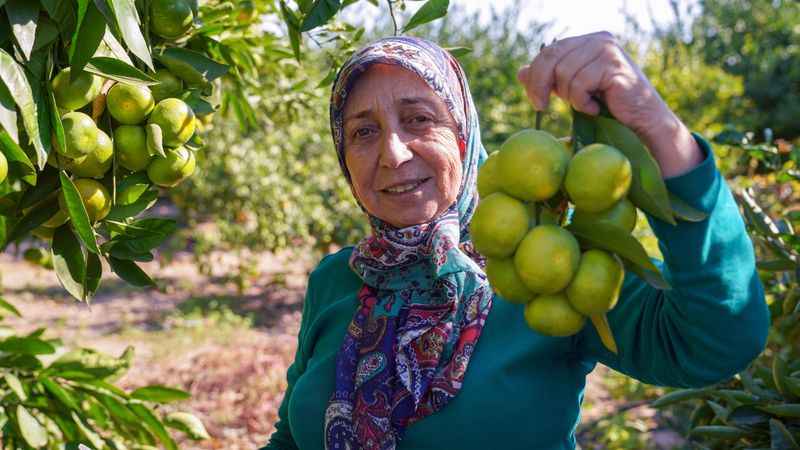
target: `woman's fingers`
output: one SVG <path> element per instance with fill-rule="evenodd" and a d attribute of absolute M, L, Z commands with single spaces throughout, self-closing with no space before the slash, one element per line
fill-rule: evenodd
<path fill-rule="evenodd" d="M 592 34 L 564 39 L 544 48 L 529 65 L 522 68 L 518 74 L 518 78 L 525 86 L 527 95 L 537 109 L 542 110 L 546 109 L 549 102 L 550 93 L 555 89 L 566 89 L 575 71 L 567 76 L 562 70 L 560 79 L 555 69 L 562 60 L 576 51 L 580 52 L 576 54 L 589 59 L 581 64 L 579 58 L 569 64 L 577 66 L 576 70 L 595 58 L 590 56 L 589 49 L 583 47 L 590 47 L 596 51 L 597 47 L 597 41 L 612 42 L 614 37 L 606 31 Z"/>
<path fill-rule="evenodd" d="M 607 76 L 606 67 L 605 62 L 600 58 L 596 58 L 579 70 L 572 79 L 569 86 L 567 97 L 565 97 L 572 106 L 579 111 L 592 115 L 600 114 L 600 106 L 593 96 L 603 84 L 603 78 Z"/>
<path fill-rule="evenodd" d="M 570 96 L 569 90 L 573 80 L 582 69 L 606 55 L 606 46 L 613 44 L 608 41 L 600 39 L 590 41 L 567 54 L 554 66 L 556 94 L 563 99 L 569 100 Z"/>

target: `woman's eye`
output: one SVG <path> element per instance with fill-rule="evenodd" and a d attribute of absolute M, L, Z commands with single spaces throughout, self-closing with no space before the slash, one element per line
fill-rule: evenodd
<path fill-rule="evenodd" d="M 412 120 L 415 123 L 422 123 L 430 121 L 430 120 L 427 116 L 419 115 L 418 116 L 414 116 Z"/>
<path fill-rule="evenodd" d="M 365 137 L 369 135 L 371 131 L 371 129 L 366 127 L 361 127 L 363 128 L 359 128 L 354 131 L 354 136 L 357 137 Z"/>

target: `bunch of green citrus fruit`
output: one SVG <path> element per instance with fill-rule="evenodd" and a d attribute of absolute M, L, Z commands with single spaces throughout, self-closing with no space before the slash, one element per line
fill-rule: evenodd
<path fill-rule="evenodd" d="M 71 174 L 75 185 L 82 199 L 90 220 L 94 222 L 101 220 L 109 213 L 112 203 L 108 176 L 115 158 L 118 165 L 118 175 L 125 177 L 142 171 L 153 185 L 172 188 L 194 173 L 196 161 L 194 151 L 184 146 L 195 133 L 196 119 L 192 108 L 178 97 L 183 93 L 182 81 L 165 69 L 160 69 L 152 76 L 160 82 L 152 87 L 118 82 L 102 93 L 105 79 L 85 71 L 73 77 L 69 67 L 58 73 L 51 82 L 55 100 L 60 111 L 64 134 L 64 146 L 54 145 L 56 151 L 49 154 L 48 163 Z M 70 219 L 62 194 L 53 194 L 59 196 L 59 211 L 33 233 L 45 239 L 52 235 L 52 230 Z M 102 108 L 106 108 L 112 119 L 104 122 L 102 127 L 94 120 L 102 117 Z M 1 173 L 6 164 L 0 164 Z"/>
<path fill-rule="evenodd" d="M 505 300 L 525 305 L 524 318 L 532 329 L 549 336 L 570 336 L 581 330 L 589 316 L 608 349 L 617 351 L 606 317 L 618 300 L 624 276 L 624 267 L 618 256 L 604 250 L 583 246 L 565 226 L 567 221 L 589 224 L 601 222 L 632 231 L 636 222 L 636 207 L 626 198 L 632 179 L 631 164 L 624 154 L 612 146 L 596 143 L 584 147 L 574 154 L 566 145 L 545 131 L 523 130 L 511 136 L 481 167 L 478 174 L 479 203 L 469 228 L 476 249 L 487 258 L 486 274 L 494 290 Z"/>

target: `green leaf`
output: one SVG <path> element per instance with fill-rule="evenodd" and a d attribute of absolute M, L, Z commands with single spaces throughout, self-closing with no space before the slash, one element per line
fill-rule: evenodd
<path fill-rule="evenodd" d="M 469 47 L 457 46 L 455 47 L 449 47 L 443 48 L 446 50 L 453 56 L 457 58 L 464 56 L 472 52 L 474 50 L 473 49 Z"/>
<path fill-rule="evenodd" d="M 796 404 L 784 403 L 786 404 L 764 405 L 759 407 L 761 410 L 778 417 L 789 418 L 800 418 L 800 404 Z"/>
<path fill-rule="evenodd" d="M 17 376 L 9 372 L 4 373 L 4 378 L 8 386 L 16 395 L 21 402 L 27 400 L 27 395 L 24 389 L 22 384 Z"/>
<path fill-rule="evenodd" d="M 20 178 L 27 183 L 31 185 L 36 185 L 37 181 L 37 173 L 32 162 L 22 148 L 11 137 L 6 130 L 0 130 L 0 149 L 4 154 L 8 162 L 9 168 L 9 173 Z"/>
<path fill-rule="evenodd" d="M 792 434 L 781 421 L 774 419 L 769 420 L 770 427 L 771 449 L 774 450 L 787 450 L 800 449 L 800 447 Z"/>
<path fill-rule="evenodd" d="M 446 15 L 449 5 L 449 0 L 428 0 L 411 18 L 402 31 L 403 34 L 414 28 L 442 17 Z"/>
<path fill-rule="evenodd" d="M 596 124 L 593 117 L 572 108 L 572 148 L 575 153 L 585 146 L 596 142 Z"/>
<path fill-rule="evenodd" d="M 209 439 L 210 437 L 202 422 L 198 417 L 186 412 L 173 412 L 168 414 L 164 419 L 164 423 L 169 427 L 179 430 L 187 434 L 192 440 L 200 440 Z"/>
<path fill-rule="evenodd" d="M 573 222 L 567 228 L 572 233 L 592 246 L 612 252 L 640 267 L 656 274 L 660 274 L 660 270 L 652 262 L 640 242 L 623 229 L 606 223 L 596 223 L 588 224 L 577 222 Z"/>
<path fill-rule="evenodd" d="M 119 243 L 126 242 L 131 250 L 135 252 L 141 253 L 149 251 L 157 247 L 177 229 L 177 223 L 174 219 L 147 218 L 125 225 L 122 233 L 113 239 Z"/>
<path fill-rule="evenodd" d="M 103 449 L 107 448 L 103 440 L 89 425 L 85 423 L 75 411 L 71 411 L 71 416 L 75 424 L 78 428 L 83 436 L 87 439 L 95 449 Z"/>
<path fill-rule="evenodd" d="M 12 242 L 25 236 L 31 231 L 46 222 L 59 211 L 57 200 L 54 198 L 32 209 L 18 221 L 7 238 L 7 242 Z"/>
<path fill-rule="evenodd" d="M 103 379 L 128 370 L 130 365 L 130 361 L 122 357 L 118 358 L 95 350 L 90 349 L 80 348 L 81 349 L 72 350 L 62 355 L 48 367 L 48 373 L 52 375 L 61 377 L 64 372 L 79 372 L 90 375 L 93 378 Z"/>
<path fill-rule="evenodd" d="M 49 106 L 48 110 L 49 112 L 51 129 L 55 138 L 54 141 L 57 149 L 65 149 L 66 145 L 66 139 L 61 118 L 52 88 L 51 83 L 44 83 L 46 89 L 49 102 Z"/>
<path fill-rule="evenodd" d="M 329 21 L 336 13 L 340 9 L 341 5 L 339 0 L 315 0 L 313 5 L 308 13 L 304 18 L 302 24 L 299 29 L 300 32 L 306 32 L 323 25 Z"/>
<path fill-rule="evenodd" d="M 44 377 L 39 380 L 45 388 L 51 394 L 60 402 L 69 409 L 80 411 L 80 408 L 75 400 L 67 390 L 51 379 Z"/>
<path fill-rule="evenodd" d="M 7 89 L 12 95 L 22 115 L 24 125 L 27 133 L 33 144 L 37 154 L 37 165 L 40 170 L 44 168 L 47 158 L 47 151 L 41 139 L 38 120 L 37 119 L 38 109 L 34 99 L 33 92 L 22 68 L 5 50 L 0 49 L 0 81 L 2 81 Z"/>
<path fill-rule="evenodd" d="M 166 159 L 166 155 L 163 146 L 163 138 L 162 131 L 159 125 L 154 123 L 146 125 L 145 129 L 146 131 L 146 144 L 147 150 L 150 155 L 158 155 Z"/>
<path fill-rule="evenodd" d="M 23 438 L 27 444 L 34 448 L 39 448 L 45 446 L 48 440 L 46 430 L 21 404 L 16 407 L 16 415 L 17 423 Z"/>
<path fill-rule="evenodd" d="M 651 406 L 655 408 L 660 408 L 684 401 L 694 399 L 706 397 L 710 392 L 710 388 L 692 388 L 690 389 L 683 389 L 674 391 L 667 394 L 654 401 Z"/>
<path fill-rule="evenodd" d="M 737 407 L 730 412 L 727 419 L 728 423 L 734 426 L 744 428 L 749 428 L 768 423 L 769 416 L 752 405 L 743 405 Z"/>
<path fill-rule="evenodd" d="M 209 58 L 203 54 L 192 50 L 176 47 L 172 47 L 161 50 L 157 56 L 158 60 L 174 74 L 183 80 L 190 86 L 203 86 L 228 72 L 229 67 L 219 63 Z"/>
<path fill-rule="evenodd" d="M 0 308 L 4 309 L 10 312 L 18 317 L 22 317 L 21 314 L 15 306 L 7 301 L 1 297 L 0 298 Z"/>
<path fill-rule="evenodd" d="M 80 6 L 77 27 L 72 38 L 72 44 L 69 48 L 69 59 L 72 77 L 77 76 L 97 50 L 106 32 L 106 24 L 105 19 L 95 5 L 93 1 L 87 0 L 77 0 Z M 86 12 L 82 15 L 80 12 Z"/>
<path fill-rule="evenodd" d="M 190 394 L 182 390 L 159 385 L 150 385 L 135 390 L 130 394 L 131 398 L 158 403 L 166 403 L 176 401 L 190 399 Z"/>
<path fill-rule="evenodd" d="M 107 78 L 124 83 L 144 86 L 148 86 L 158 84 L 158 81 L 140 70 L 118 59 L 109 57 L 97 56 L 90 59 L 86 65 L 85 71 Z"/>
<path fill-rule="evenodd" d="M 154 281 L 133 261 L 125 260 L 109 256 L 107 259 L 113 272 L 117 274 L 121 279 L 135 286 L 142 287 L 152 287 L 156 285 Z"/>
<path fill-rule="evenodd" d="M 113 0 L 108 3 L 124 40 L 131 52 L 147 65 L 150 70 L 154 72 L 155 70 L 150 52 L 141 30 L 141 23 L 136 8 L 134 0 Z"/>
<path fill-rule="evenodd" d="M 81 196 L 74 184 L 63 170 L 59 174 L 61 182 L 61 194 L 69 214 L 72 223 L 78 235 L 86 246 L 88 250 L 94 253 L 99 253 L 96 237 Z"/>
<path fill-rule="evenodd" d="M 696 209 L 675 195 L 670 192 L 668 195 L 672 211 L 676 217 L 682 220 L 692 222 L 699 222 L 705 220 L 708 216 L 706 213 Z"/>
<path fill-rule="evenodd" d="M 68 223 L 55 230 L 52 243 L 52 257 L 54 269 L 57 277 L 63 286 L 72 296 L 81 301 L 85 298 L 84 281 L 87 273 L 86 260 L 78 239 L 73 233 Z"/>
<path fill-rule="evenodd" d="M 204 115 L 213 113 L 217 110 L 195 90 L 190 90 L 183 93 L 180 98 L 188 104 L 196 116 L 204 116 Z"/>
<path fill-rule="evenodd" d="M 670 284 L 665 280 L 660 272 L 654 272 L 654 271 L 645 269 L 633 263 L 629 260 L 627 258 L 621 257 L 625 270 L 633 272 L 640 278 L 652 286 L 658 289 L 665 290 L 671 289 Z"/>
<path fill-rule="evenodd" d="M 300 27 L 299 20 L 294 13 L 286 4 L 283 0 L 281 0 L 280 5 L 281 13 L 286 24 L 291 45 L 295 59 L 300 61 L 300 44 L 302 37 L 300 31 Z"/>
<path fill-rule="evenodd" d="M 39 17 L 38 22 L 36 35 L 33 50 L 35 52 L 53 43 L 59 37 L 59 29 L 52 21 L 46 17 Z"/>
<path fill-rule="evenodd" d="M 107 45 L 113 55 L 117 59 L 126 63 L 132 66 L 134 65 L 127 52 L 114 35 L 108 27 L 107 27 L 103 38 L 103 42 Z"/>
<path fill-rule="evenodd" d="M 595 118 L 596 123 L 597 141 L 613 146 L 622 152 L 630 161 L 633 171 L 633 177 L 628 197 L 640 209 L 668 223 L 675 225 L 667 188 L 662 178 L 659 166 L 648 150 L 641 142 L 635 133 L 614 119 L 600 116 Z"/>
<path fill-rule="evenodd" d="M 19 143 L 19 135 L 17 125 L 17 114 L 14 100 L 4 83 L 0 82 L 0 129 L 4 129 L 16 143 Z"/>
<path fill-rule="evenodd" d="M 39 2 L 28 0 L 8 0 L 5 7 L 8 18 L 11 25 L 13 34 L 26 60 L 30 60 L 36 36 L 37 21 L 39 14 Z"/>
<path fill-rule="evenodd" d="M 129 401 L 128 406 L 144 423 L 148 430 L 158 437 L 158 438 L 168 450 L 177 450 L 177 446 L 168 433 L 161 422 L 152 412 L 149 408 L 142 404 Z"/>
<path fill-rule="evenodd" d="M 60 186 L 60 181 L 58 177 L 58 170 L 48 165 L 40 175 L 37 184 L 25 191 L 20 200 L 18 207 L 21 209 L 26 209 L 54 195 L 54 193 Z"/>
<path fill-rule="evenodd" d="M 51 354 L 55 352 L 53 345 L 43 340 L 36 338 L 12 336 L 0 341 L 0 351 L 19 354 L 32 355 Z"/>
<path fill-rule="evenodd" d="M 102 266 L 99 255 L 95 253 L 89 252 L 87 254 L 87 266 L 86 277 L 84 281 L 84 289 L 87 294 L 87 300 L 93 297 L 99 287 L 102 276 Z"/>
<path fill-rule="evenodd" d="M 126 218 L 134 217 L 154 205 L 158 197 L 158 190 L 147 190 L 139 196 L 135 202 L 127 204 L 115 204 L 105 219 L 107 221 L 122 221 L 128 219 Z"/>

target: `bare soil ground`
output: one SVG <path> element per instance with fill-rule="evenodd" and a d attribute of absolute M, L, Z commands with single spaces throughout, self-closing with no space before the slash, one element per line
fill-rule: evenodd
<path fill-rule="evenodd" d="M 160 384 L 182 388 L 192 394 L 191 399 L 169 408 L 193 412 L 203 420 L 213 439 L 200 442 L 181 441 L 181 449 L 254 449 L 264 444 L 272 432 L 285 386 L 285 372 L 294 357 L 307 269 L 313 263 L 291 256 L 262 255 L 258 259 L 262 276 L 241 294 L 224 276 L 236 263 L 229 254 L 216 255 L 215 270 L 209 275 L 200 274 L 187 254 L 178 253 L 169 263 L 162 265 L 156 261 L 144 264 L 145 270 L 157 278 L 160 289 L 138 289 L 124 284 L 105 268 L 102 286 L 90 306 L 76 302 L 62 290 L 53 272 L 33 265 L 7 254 L 0 254 L 0 266 L 5 298 L 19 308 L 23 318 L 6 319 L 19 333 L 47 326 L 47 337 L 61 337 L 67 346 L 88 347 L 118 355 L 130 344 L 136 348 L 133 368 L 117 383 L 128 390 L 150 384 Z M 609 394 L 608 369 L 598 367 L 588 380 L 582 422 L 593 427 L 602 426 L 604 417 L 613 416 L 619 408 L 630 408 L 630 404 Z M 639 405 L 628 412 L 624 420 L 637 420 L 649 433 L 647 448 L 668 449 L 681 444 L 680 436 L 668 430 L 663 432 L 653 409 Z M 581 441 L 584 449 L 593 448 L 591 434 L 584 431 Z"/>

